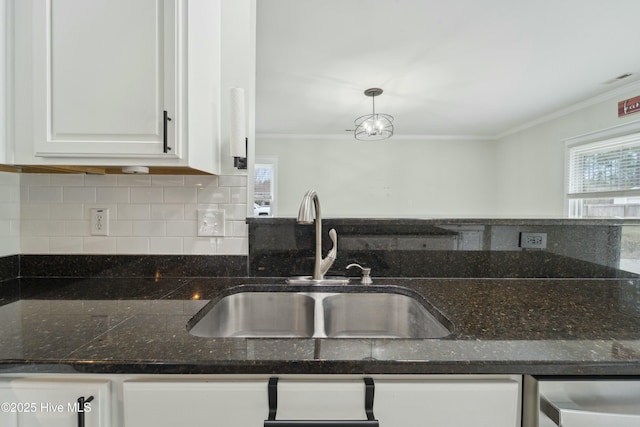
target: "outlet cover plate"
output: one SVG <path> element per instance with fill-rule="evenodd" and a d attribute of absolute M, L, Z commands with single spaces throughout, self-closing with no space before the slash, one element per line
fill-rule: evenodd
<path fill-rule="evenodd" d="M 225 236 L 225 211 L 216 209 L 198 209 L 198 236 L 203 237 L 220 237 Z"/>
<path fill-rule="evenodd" d="M 547 245 L 547 233 L 533 232 L 520 232 L 520 247 L 528 249 L 545 249 Z"/>
<path fill-rule="evenodd" d="M 90 210 L 91 220 L 90 218 L 91 235 L 100 236 L 109 236 L 109 209 L 103 208 L 92 208 Z"/>

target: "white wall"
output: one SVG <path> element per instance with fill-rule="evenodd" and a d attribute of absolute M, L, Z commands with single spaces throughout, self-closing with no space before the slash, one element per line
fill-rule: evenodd
<path fill-rule="evenodd" d="M 247 207 L 247 177 L 238 175 L 213 176 L 150 175 L 13 174 L 14 179 L 20 178 L 21 203 L 20 248 L 22 254 L 205 254 L 246 255 L 248 251 L 247 227 L 245 223 Z M 225 237 L 197 237 L 197 208 L 208 207 L 225 210 Z M 90 208 L 109 208 L 109 236 L 90 236 Z"/>
<path fill-rule="evenodd" d="M 20 253 L 20 239 L 19 235 L 20 223 L 20 196 L 19 175 L 14 173 L 0 172 L 0 256 L 16 255 Z"/>
<path fill-rule="evenodd" d="M 397 136 L 389 140 L 370 142 L 357 141 L 351 137 L 339 138 L 257 138 L 256 156 L 276 156 L 278 164 L 277 191 L 278 203 L 277 216 L 296 217 L 301 199 L 307 190 L 314 189 L 319 193 L 323 217 L 380 217 L 489 216 L 493 214 L 495 203 L 494 146 L 491 141 L 475 140 L 404 140 Z"/>
<path fill-rule="evenodd" d="M 276 157 L 278 164 L 277 195 L 278 199 L 277 216 L 295 216 L 305 190 L 315 189 L 320 195 L 324 217 L 560 217 L 565 216 L 564 187 L 565 152 L 563 139 L 639 120 L 640 114 L 631 115 L 621 119 L 617 117 L 617 102 L 640 94 L 640 82 L 617 89 L 603 96 L 585 101 L 569 109 L 539 119 L 537 124 L 492 140 L 405 140 L 397 136 L 387 140 L 366 143 L 354 140 L 350 135 L 343 138 L 289 137 L 257 136 L 256 155 Z"/>
<path fill-rule="evenodd" d="M 496 154 L 495 165 L 497 176 L 496 192 L 499 196 L 496 208 L 496 213 L 513 216 L 565 216 L 564 192 L 565 146 L 563 140 L 568 138 L 630 122 L 640 120 L 640 114 L 633 114 L 623 118 L 617 118 L 617 102 L 638 95 L 640 91 L 640 84 L 635 84 L 602 98 L 585 102 L 581 108 L 564 114 L 499 139 L 496 143 Z"/>

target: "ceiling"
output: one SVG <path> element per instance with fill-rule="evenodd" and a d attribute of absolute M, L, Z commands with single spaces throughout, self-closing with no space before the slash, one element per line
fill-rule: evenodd
<path fill-rule="evenodd" d="M 257 0 L 257 43 L 256 134 L 266 137 L 270 134 L 302 134 L 345 135 L 356 117 L 371 112 L 371 99 L 363 94 L 366 88 L 381 87 L 385 92 L 376 99 L 376 111 L 393 115 L 396 136 L 493 137 L 507 133 L 532 121 L 640 79 L 640 56 L 637 49 L 639 0 L 338 0 Z M 619 81 L 614 78 L 632 72 L 630 77 Z"/>

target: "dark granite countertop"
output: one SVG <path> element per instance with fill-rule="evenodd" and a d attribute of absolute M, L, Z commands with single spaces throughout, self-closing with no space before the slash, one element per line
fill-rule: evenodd
<path fill-rule="evenodd" d="M 183 279 L 123 278 L 49 279 L 16 279 L 0 283 L 0 370 L 16 372 L 167 373 L 393 373 L 404 374 L 437 373 L 494 373 L 562 375 L 640 375 L 640 279 L 374 279 L 375 287 L 400 286 L 415 291 L 440 310 L 454 325 L 454 333 L 445 339 L 280 339 L 202 338 L 189 335 L 186 322 L 211 299 L 219 298 L 241 284 L 263 285 L 267 289 L 285 287 L 281 278 L 197 278 Z"/>

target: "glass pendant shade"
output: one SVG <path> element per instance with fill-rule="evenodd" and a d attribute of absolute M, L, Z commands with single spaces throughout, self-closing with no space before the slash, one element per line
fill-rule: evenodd
<path fill-rule="evenodd" d="M 364 95 L 372 97 L 373 108 L 372 113 L 358 117 L 354 122 L 355 127 L 354 134 L 355 138 L 359 140 L 381 140 L 389 138 L 393 135 L 394 130 L 393 123 L 394 118 L 391 115 L 375 112 L 375 96 L 381 95 L 383 89 L 375 88 L 365 90 Z"/>

